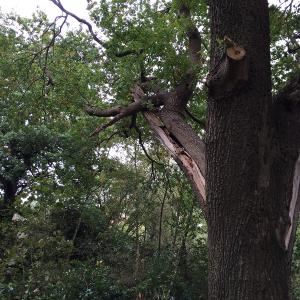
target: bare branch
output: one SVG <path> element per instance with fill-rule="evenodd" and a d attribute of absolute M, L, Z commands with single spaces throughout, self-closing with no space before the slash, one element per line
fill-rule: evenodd
<path fill-rule="evenodd" d="M 114 116 L 121 113 L 121 111 L 122 107 L 120 106 L 115 107 L 107 109 L 102 110 L 102 109 L 96 107 L 88 106 L 85 109 L 85 110 L 89 115 L 94 116 L 103 117 L 107 117 Z"/>
<path fill-rule="evenodd" d="M 108 43 L 105 42 L 100 39 L 95 32 L 91 23 L 86 20 L 67 10 L 62 4 L 60 0 L 50 0 L 50 1 L 68 15 L 69 15 L 78 21 L 78 22 L 83 24 L 87 26 L 88 30 L 92 37 L 94 41 L 98 43 L 101 46 L 106 49 L 110 48 L 109 47 Z M 122 51 L 116 52 L 115 51 L 114 55 L 119 58 L 124 57 L 130 55 L 138 55 L 142 53 L 143 49 L 142 49 L 138 51 L 130 49 Z"/>
<path fill-rule="evenodd" d="M 92 136 L 97 134 L 107 128 L 111 126 L 120 120 L 126 117 L 137 113 L 145 109 L 144 103 L 140 101 L 139 102 L 135 102 L 130 104 L 126 107 L 118 107 L 110 109 L 105 110 L 101 112 L 102 111 L 97 111 L 97 116 L 105 117 L 112 116 L 116 116 L 108 122 L 104 124 L 103 124 L 97 128 L 95 130 L 92 134 Z"/>
<path fill-rule="evenodd" d="M 85 24 L 88 28 L 89 31 L 94 40 L 100 45 L 105 48 L 107 48 L 107 44 L 100 39 L 98 37 L 94 31 L 92 26 L 89 22 L 84 19 L 79 17 L 73 13 L 69 11 L 62 5 L 60 0 L 50 0 L 50 1 L 63 11 L 66 14 L 71 16 L 79 22 Z"/>
<path fill-rule="evenodd" d="M 160 140 L 167 150 L 190 180 L 204 214 L 206 217 L 207 211 L 206 205 L 205 184 L 205 180 L 200 169 L 197 164 L 191 156 L 185 150 L 171 135 L 166 128 L 162 124 L 160 120 L 154 113 L 150 112 L 145 112 L 144 115 L 150 126 L 158 138 Z"/>
<path fill-rule="evenodd" d="M 144 116 L 151 128 L 158 138 L 162 143 L 170 154 L 175 160 L 183 171 L 191 181 L 193 187 L 198 199 L 205 216 L 206 214 L 206 203 L 205 188 L 204 167 L 202 171 L 201 169 L 190 154 L 188 153 L 182 145 L 177 139 L 177 136 L 174 138 L 168 130 L 165 125 L 155 113 L 151 112 L 144 112 Z M 143 98 L 144 94 L 143 90 L 139 86 L 135 86 L 134 100 L 138 102 Z M 200 158 L 202 168 L 202 158 L 200 153 L 201 160 Z"/>

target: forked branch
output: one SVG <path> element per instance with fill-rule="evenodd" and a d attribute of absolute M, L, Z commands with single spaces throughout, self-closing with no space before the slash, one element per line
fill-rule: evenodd
<path fill-rule="evenodd" d="M 162 105 L 167 97 L 168 93 L 159 93 L 155 95 L 149 96 L 144 96 L 142 89 L 137 85 L 132 92 L 133 99 L 139 99 L 132 103 L 127 106 L 118 106 L 106 109 L 100 109 L 96 107 L 86 106 L 85 110 L 89 115 L 101 117 L 113 117 L 109 122 L 105 123 L 100 126 L 96 128 L 92 135 L 95 135 L 99 133 L 103 130 L 111 126 L 116 123 L 120 120 L 126 117 L 135 115 L 139 112 L 151 109 L 151 107 L 156 108 Z M 140 96 L 142 92 L 142 98 Z"/>

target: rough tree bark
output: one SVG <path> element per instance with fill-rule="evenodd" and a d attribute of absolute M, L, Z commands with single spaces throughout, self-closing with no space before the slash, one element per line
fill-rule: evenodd
<path fill-rule="evenodd" d="M 286 197 L 287 187 L 286 177 L 289 172 L 293 173 L 296 158 L 288 158 L 290 165 L 284 160 L 282 150 L 292 142 L 283 145 L 279 138 L 281 134 L 276 131 L 282 127 L 273 116 L 273 105 L 271 91 L 270 52 L 268 10 L 268 1 L 255 0 L 248 2 L 242 0 L 230 1 L 210 0 L 210 6 L 212 51 L 211 56 L 211 81 L 223 81 L 221 85 L 223 93 L 216 89 L 215 85 L 210 85 L 210 97 L 208 103 L 208 129 L 206 149 L 207 167 L 206 175 L 209 243 L 209 299 L 289 299 L 289 256 L 284 239 L 290 225 L 288 214 L 290 196 Z M 218 71 L 222 67 L 224 58 L 216 42 L 217 38 L 228 36 L 246 50 L 247 69 L 248 75 L 244 84 L 231 85 L 235 80 L 235 75 L 228 77 L 218 76 Z M 277 114 L 282 115 L 281 111 L 277 109 Z"/>
<path fill-rule="evenodd" d="M 300 205 L 299 185 L 300 181 L 300 81 L 298 77 L 274 98 L 271 93 L 270 50 L 268 4 L 266 0 L 254 0 L 250 1 L 238 0 L 210 0 L 211 40 L 211 61 L 210 74 L 207 82 L 209 94 L 206 132 L 207 136 L 205 144 L 187 122 L 183 113 L 187 103 L 191 98 L 196 82 L 197 67 L 201 67 L 201 36 L 195 25 L 189 25 L 186 29 L 191 65 L 180 84 L 171 91 L 156 93 L 154 88 L 148 96 L 149 87 L 147 78 L 133 89 L 133 103 L 125 107 L 115 107 L 104 111 L 89 106 L 86 110 L 90 115 L 101 117 L 113 117 L 108 122 L 96 129 L 95 134 L 112 125 L 121 119 L 142 112 L 154 133 L 170 153 L 187 176 L 198 197 L 208 225 L 209 269 L 209 299 L 255 300 L 277 299 L 284 300 L 290 298 L 290 271 L 291 257 Z M 189 19 L 188 24 L 192 24 L 188 6 L 182 4 L 179 13 L 180 17 Z M 50 0 L 67 14 L 59 0 Z M 219 44 L 220 39 L 224 39 L 225 46 Z M 93 37 L 91 26 L 87 25 Z"/>

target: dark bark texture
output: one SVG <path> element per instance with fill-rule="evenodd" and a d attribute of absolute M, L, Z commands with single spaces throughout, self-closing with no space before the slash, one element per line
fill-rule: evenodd
<path fill-rule="evenodd" d="M 283 116 L 278 103 L 277 116 L 275 116 L 271 93 L 270 56 L 268 6 L 267 1 L 258 0 L 248 1 L 239 0 L 224 1 L 210 0 L 210 8 L 212 43 L 211 64 L 211 74 L 217 73 L 225 51 L 215 42 L 227 36 L 245 48 L 248 68 L 247 82 L 221 94 L 217 93 L 218 97 L 214 97 L 214 89 L 210 87 L 210 98 L 208 102 L 208 127 L 206 155 L 207 166 L 206 177 L 209 242 L 209 299 L 262 299 L 289 299 L 289 245 L 285 244 L 285 238 L 290 227 L 289 212 L 295 161 L 297 160 L 296 147 L 288 154 L 284 148 L 292 143 L 279 139 L 286 134 L 290 126 L 289 122 L 285 121 L 282 129 L 278 119 L 286 119 L 286 112 Z M 289 159 L 283 159 L 287 154 Z"/>

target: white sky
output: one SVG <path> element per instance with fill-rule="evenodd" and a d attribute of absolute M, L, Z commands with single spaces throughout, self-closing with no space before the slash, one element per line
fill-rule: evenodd
<path fill-rule="evenodd" d="M 3 13 L 14 12 L 22 16 L 26 17 L 30 17 L 38 8 L 43 11 L 46 12 L 50 20 L 54 19 L 58 15 L 60 14 L 60 10 L 49 0 L 0 0 L 0 8 Z M 88 15 L 86 10 L 87 2 L 86 0 L 60 0 L 66 9 L 80 16 L 80 17 L 87 18 Z"/>
<path fill-rule="evenodd" d="M 50 20 L 52 19 L 60 13 L 60 10 L 49 0 L 0 0 L 0 8 L 3 13 L 14 12 L 22 16 L 30 17 L 34 11 L 38 8 L 47 13 Z M 88 16 L 86 8 L 87 4 L 87 0 L 61 0 L 61 1 L 65 8 L 76 14 L 81 17 L 86 18 Z M 269 3 L 278 4 L 279 0 L 270 0 Z"/>

